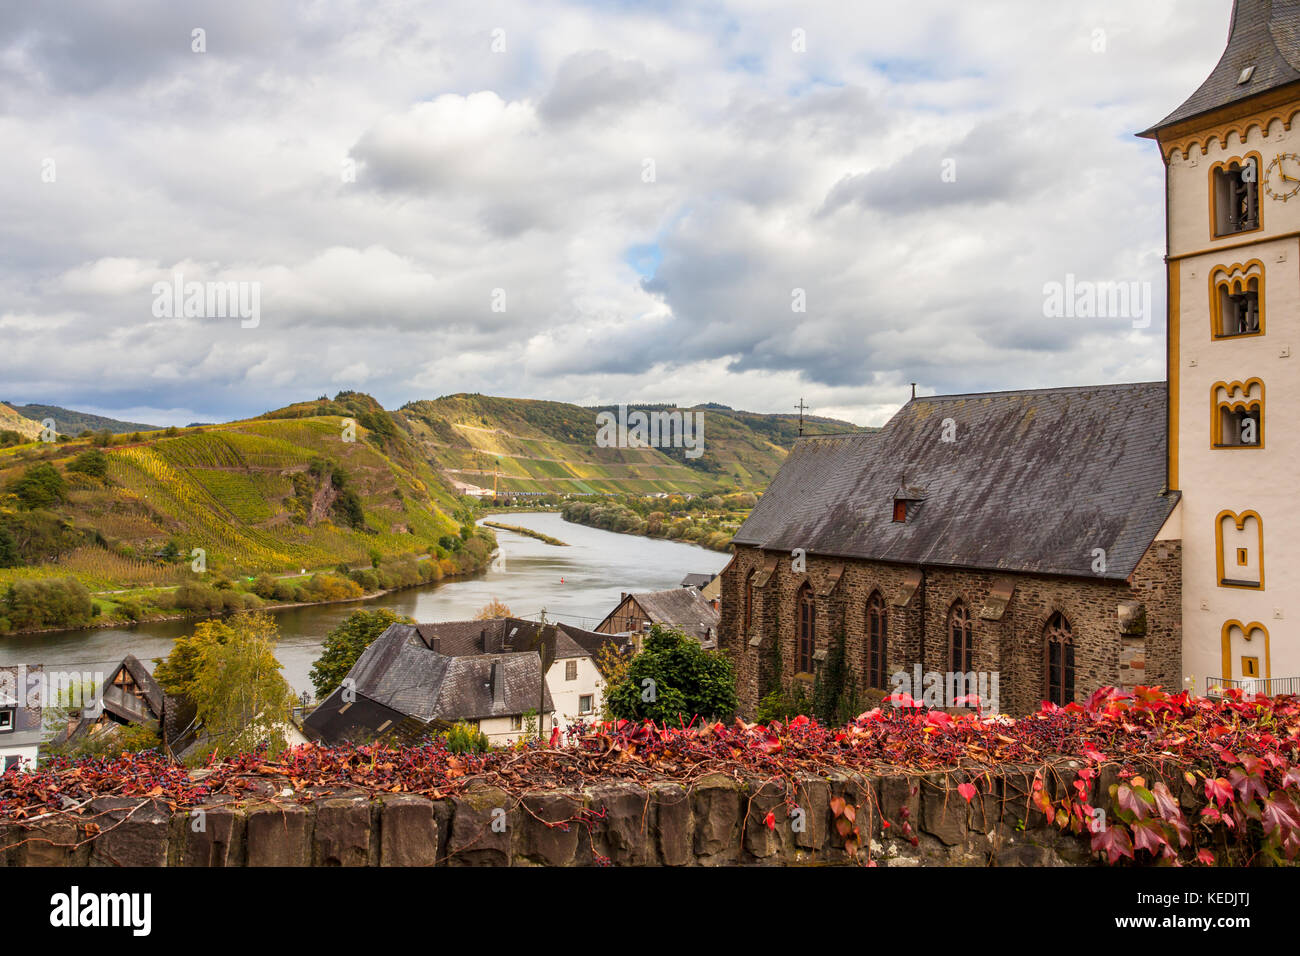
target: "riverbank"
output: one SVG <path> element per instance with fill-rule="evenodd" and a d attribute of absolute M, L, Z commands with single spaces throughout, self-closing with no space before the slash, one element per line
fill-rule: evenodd
<path fill-rule="evenodd" d="M 732 533 L 719 529 L 719 520 L 726 520 L 728 524 L 738 527 L 744 516 L 737 520 L 731 515 L 702 515 L 698 517 L 655 511 L 644 517 L 625 505 L 615 502 L 572 502 L 560 509 L 564 521 L 611 532 L 685 543 L 724 553 L 731 552 Z"/>
<path fill-rule="evenodd" d="M 482 521 L 480 525 L 499 530 L 504 530 L 531 537 L 554 546 L 568 547 L 567 543 L 549 535 L 524 527 L 497 522 Z"/>
<path fill-rule="evenodd" d="M 496 546 L 495 535 L 488 529 L 465 540 L 457 551 L 444 554 L 391 555 L 372 567 L 352 569 L 333 568 L 276 577 L 266 574 L 234 580 L 218 575 L 202 576 L 173 587 L 148 587 L 93 593 L 83 590 L 85 606 L 64 619 L 17 627 L 6 621 L 0 632 L 0 646 L 6 637 L 72 631 L 88 631 L 208 618 L 218 614 L 257 610 L 282 611 L 306 607 L 368 601 L 411 588 L 481 574 L 488 566 Z M 64 582 L 71 579 L 36 579 Z"/>

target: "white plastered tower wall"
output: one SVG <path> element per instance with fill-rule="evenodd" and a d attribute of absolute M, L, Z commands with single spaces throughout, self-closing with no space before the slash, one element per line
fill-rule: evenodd
<path fill-rule="evenodd" d="M 1300 344 L 1300 192 L 1285 200 L 1271 198 L 1261 184 L 1271 173 L 1274 185 L 1290 187 L 1277 170 L 1300 178 L 1300 159 L 1273 163 L 1280 154 L 1300 153 L 1300 127 L 1286 128 L 1291 116 L 1300 112 L 1300 93 L 1295 99 L 1268 107 L 1279 116 L 1224 135 L 1225 118 L 1220 114 L 1184 153 L 1177 143 L 1160 143 L 1167 158 L 1169 310 L 1170 484 L 1181 492 L 1183 628 L 1183 666 L 1188 685 L 1203 693 L 1217 679 L 1300 677 L 1300 646 L 1294 628 L 1300 609 L 1296 570 L 1300 565 L 1300 502 L 1296 502 L 1300 460 L 1296 423 L 1300 418 L 1300 365 L 1294 351 Z M 1258 164 L 1259 228 L 1216 237 L 1212 202 L 1214 165 L 1253 156 Z M 1215 284 L 1235 274 L 1258 276 L 1262 308 L 1259 334 L 1215 336 Z M 1261 442 L 1225 448 L 1213 428 L 1220 402 L 1246 404 L 1262 401 Z M 1243 118 L 1257 112 L 1248 102 L 1239 107 Z"/>

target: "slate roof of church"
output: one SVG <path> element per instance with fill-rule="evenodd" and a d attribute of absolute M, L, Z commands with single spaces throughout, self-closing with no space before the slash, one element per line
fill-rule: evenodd
<path fill-rule="evenodd" d="M 1177 502 L 1177 492 L 1165 494 L 1166 384 L 1161 382 L 913 398 L 879 432 L 800 439 L 733 541 L 786 553 L 801 547 L 811 554 L 925 565 L 1123 579 L 1131 573 Z M 909 502 L 906 522 L 893 522 L 893 499 L 901 486 L 925 496 Z M 1099 574 L 1092 570 L 1097 547 L 1105 550 L 1106 570 Z M 955 441 L 943 442 L 945 418 L 955 426 Z"/>
<path fill-rule="evenodd" d="M 1235 0 L 1227 44 L 1218 64 L 1198 89 L 1173 112 L 1139 135 L 1151 137 L 1159 130 L 1184 120 L 1276 88 L 1300 81 L 1300 0 Z M 1255 68 L 1248 82 L 1239 83 L 1242 71 L 1251 65 Z"/>

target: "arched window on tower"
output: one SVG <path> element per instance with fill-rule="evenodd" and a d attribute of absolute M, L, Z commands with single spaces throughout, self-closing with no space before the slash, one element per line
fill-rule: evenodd
<path fill-rule="evenodd" d="M 1056 612 L 1047 622 L 1044 632 L 1046 679 L 1046 699 L 1061 707 L 1074 701 L 1075 652 L 1070 624 L 1063 614 Z"/>
<path fill-rule="evenodd" d="M 967 673 L 973 670 L 973 631 L 971 619 L 967 606 L 959 598 L 950 608 L 948 616 L 948 628 L 950 651 L 950 670 L 955 673 Z"/>
<path fill-rule="evenodd" d="M 816 610 L 814 594 L 810 584 L 804 583 L 798 592 L 799 626 L 796 653 L 796 673 L 813 673 L 813 658 L 815 646 Z"/>
<path fill-rule="evenodd" d="M 883 689 L 887 687 L 887 613 L 884 601 L 879 591 L 874 591 L 869 598 L 866 607 L 867 651 L 866 672 L 866 680 L 868 688 Z"/>

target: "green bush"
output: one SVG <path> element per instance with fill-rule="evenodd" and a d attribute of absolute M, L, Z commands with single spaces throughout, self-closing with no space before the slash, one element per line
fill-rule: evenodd
<path fill-rule="evenodd" d="M 46 461 L 27 468 L 21 476 L 11 481 L 7 490 L 17 496 L 21 504 L 27 509 L 50 508 L 66 500 L 67 494 L 66 482 L 56 468 Z"/>
<path fill-rule="evenodd" d="M 108 469 L 108 459 L 104 452 L 97 449 L 89 449 L 76 457 L 72 462 L 68 464 L 66 470 L 70 472 L 77 472 L 100 478 L 106 478 Z"/>
<path fill-rule="evenodd" d="M 0 612 L 6 617 L 12 629 L 85 626 L 93 615 L 94 605 L 88 589 L 75 578 L 59 579 L 20 580 L 13 583 L 6 592 Z"/>
<path fill-rule="evenodd" d="M 693 716 L 727 719 L 734 715 L 737 705 L 734 670 L 729 659 L 722 652 L 705 650 L 698 641 L 678 630 L 656 624 L 646 638 L 642 652 L 633 658 L 623 679 L 609 688 L 606 695 L 610 711 L 616 718 L 677 724 L 680 719 L 688 723 Z"/>
<path fill-rule="evenodd" d="M 457 722 L 447 731 L 441 735 L 446 742 L 448 748 L 453 754 L 479 753 L 487 751 L 490 746 L 487 735 L 473 725 L 461 722 Z"/>

